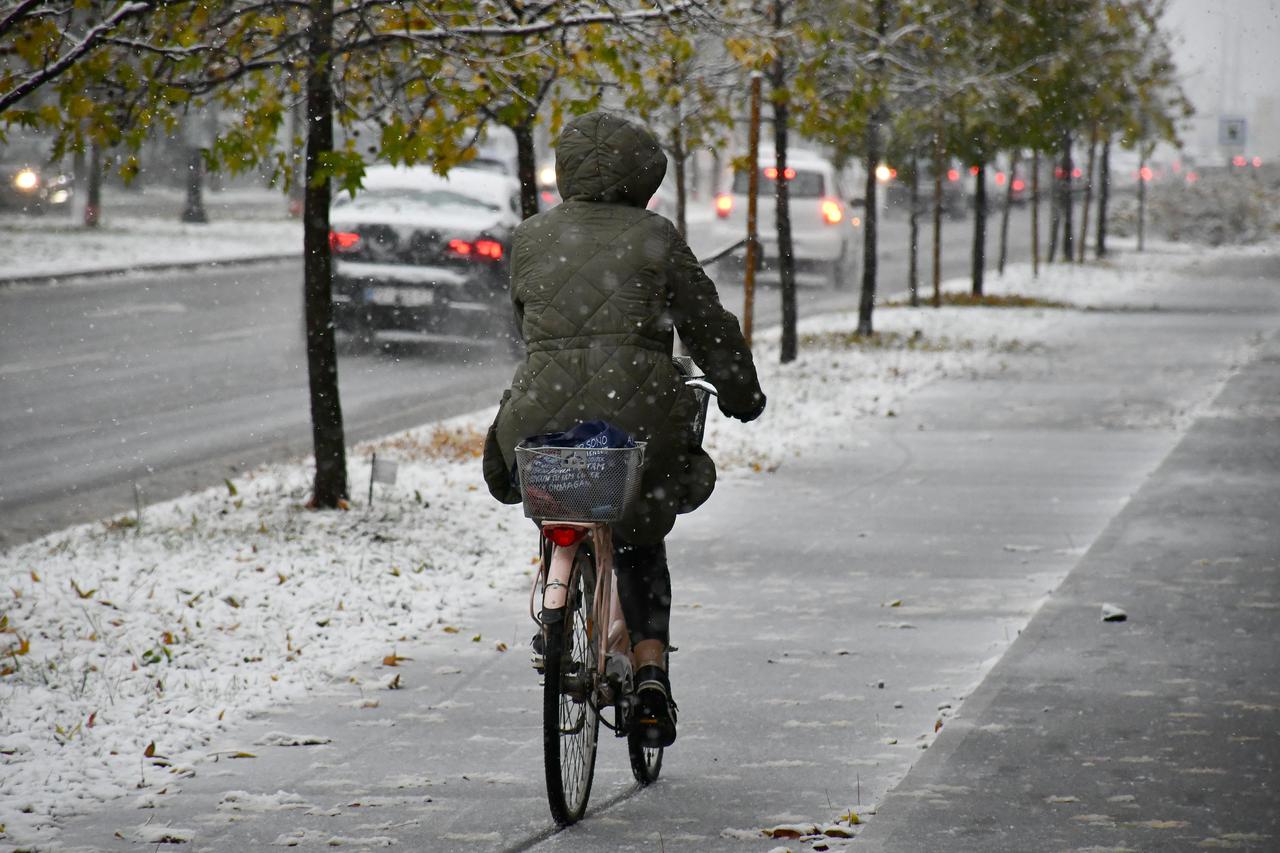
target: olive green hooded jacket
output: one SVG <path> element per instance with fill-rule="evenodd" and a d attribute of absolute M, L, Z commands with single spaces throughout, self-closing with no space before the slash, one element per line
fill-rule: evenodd
<path fill-rule="evenodd" d="M 502 502 L 517 503 L 521 498 L 511 476 L 515 445 L 526 437 L 569 428 L 594 418 L 608 421 L 648 444 L 640 501 L 614 529 L 623 539 L 639 544 L 659 543 L 673 526 L 676 514 L 700 506 L 715 486 L 715 465 L 696 444 L 691 430 L 697 407 L 692 391 L 683 385 L 672 361 L 674 328 L 718 392 L 722 412 L 748 421 L 763 412 L 765 400 L 736 318 L 722 307 L 715 289 L 673 224 L 644 208 L 666 174 L 666 157 L 654 137 L 644 127 L 611 113 L 595 112 L 574 118 L 564 129 L 556 149 L 557 184 L 564 202 L 523 222 L 513 235 L 511 293 L 527 354 L 506 392 L 485 446 L 484 469 L 489 490 Z"/>

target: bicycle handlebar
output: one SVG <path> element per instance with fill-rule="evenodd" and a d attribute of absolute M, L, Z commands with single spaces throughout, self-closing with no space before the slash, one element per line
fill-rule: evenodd
<path fill-rule="evenodd" d="M 704 379 L 700 378 L 689 378 L 684 381 L 684 385 L 702 390 L 714 396 L 718 396 L 718 391 L 711 383 Z"/>

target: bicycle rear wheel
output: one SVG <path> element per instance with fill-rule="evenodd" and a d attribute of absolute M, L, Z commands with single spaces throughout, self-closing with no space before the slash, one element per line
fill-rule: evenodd
<path fill-rule="evenodd" d="M 585 812 L 591 789 L 598 742 L 599 715 L 591 703 L 596 663 L 596 646 L 590 618 L 592 599 L 589 579 L 593 576 L 588 548 L 580 548 L 568 598 L 561 620 L 546 623 L 543 706 L 544 765 L 550 811 L 557 824 L 564 826 L 577 822 Z"/>

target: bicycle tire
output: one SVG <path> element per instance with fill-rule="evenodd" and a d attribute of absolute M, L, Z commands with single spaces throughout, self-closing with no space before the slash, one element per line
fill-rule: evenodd
<path fill-rule="evenodd" d="M 577 822 L 585 813 L 591 790 L 598 743 L 599 716 L 589 699 L 596 659 L 595 637 L 590 634 L 589 611 L 592 603 L 586 578 L 590 571 L 574 571 L 571 590 L 561 619 L 546 625 L 543 700 L 543 729 L 544 765 L 549 807 L 557 825 L 566 826 Z M 591 561 L 585 549 L 579 549 L 580 560 Z"/>
<path fill-rule="evenodd" d="M 641 786 L 647 786 L 657 781 L 660 773 L 663 759 L 663 747 L 644 747 L 638 734 L 633 732 L 628 734 L 628 748 L 633 776 Z"/>

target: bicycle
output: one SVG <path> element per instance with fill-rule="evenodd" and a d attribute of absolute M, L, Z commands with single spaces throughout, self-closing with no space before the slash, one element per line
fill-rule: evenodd
<path fill-rule="evenodd" d="M 639 442 L 632 448 L 580 448 L 517 446 L 516 453 L 525 513 L 540 526 L 540 563 L 530 595 L 530 615 L 538 626 L 542 649 L 535 649 L 533 665 L 543 676 L 543 730 L 544 764 L 549 806 L 553 818 L 560 827 L 575 823 L 584 815 L 592 787 L 600 724 L 627 740 L 631 767 L 635 780 L 644 787 L 659 779 L 664 749 L 646 745 L 636 727 L 631 644 L 614 582 L 612 522 L 619 520 L 638 493 L 646 444 Z M 679 366 L 698 399 L 700 411 L 694 428 L 700 442 L 708 403 L 715 390 L 704 378 L 689 376 L 691 361 Z M 601 716 L 605 708 L 613 708 L 612 723 Z"/>

